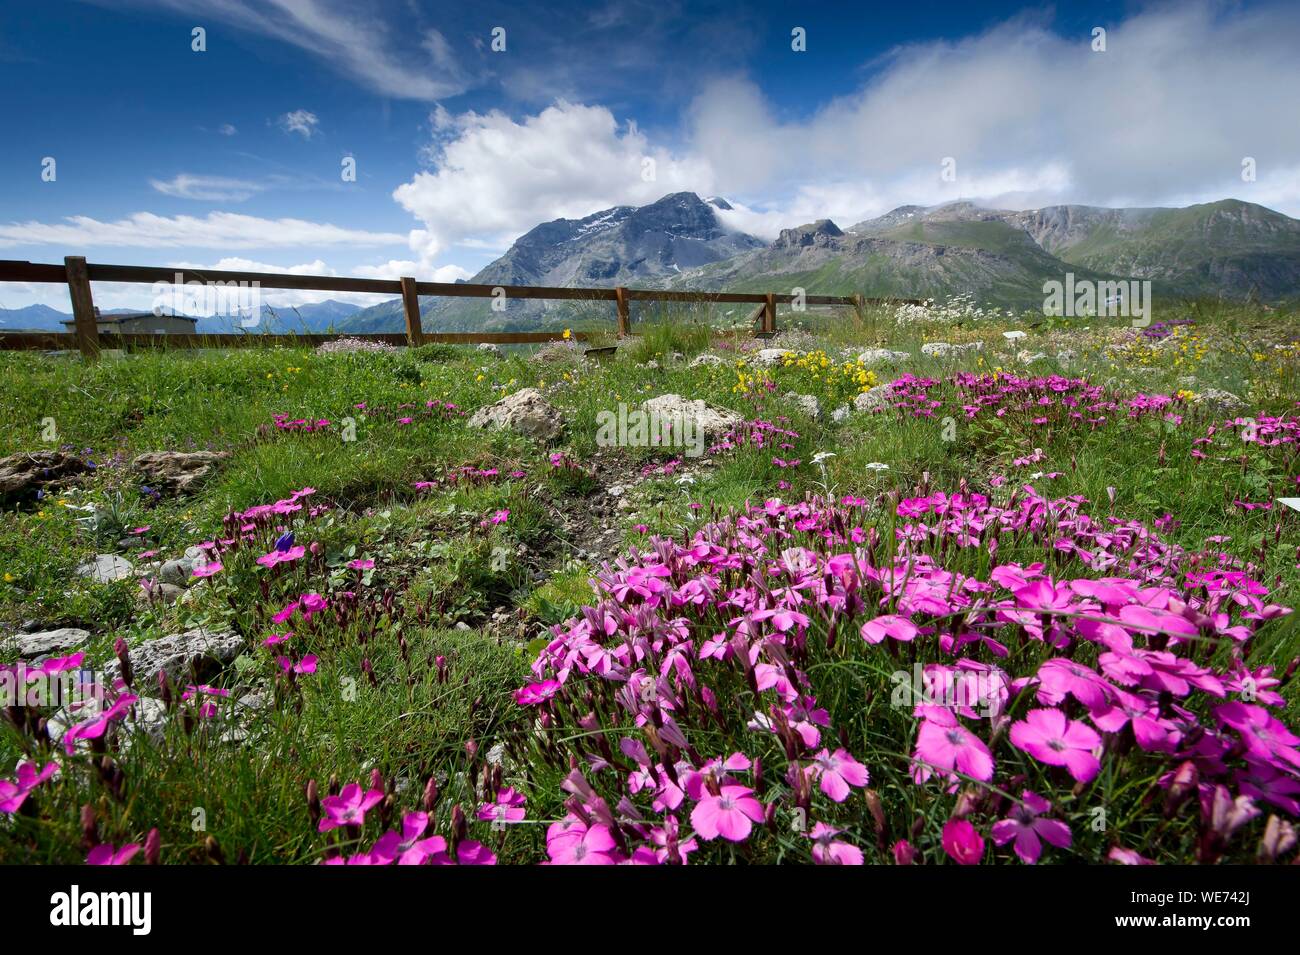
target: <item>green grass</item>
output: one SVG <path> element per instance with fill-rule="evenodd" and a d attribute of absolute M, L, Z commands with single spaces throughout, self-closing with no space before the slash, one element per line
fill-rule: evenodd
<path fill-rule="evenodd" d="M 762 370 L 747 362 L 753 339 L 720 331 L 700 312 L 646 315 L 610 362 L 535 363 L 523 348 L 498 359 L 464 347 L 435 345 L 391 354 L 323 355 L 301 349 L 134 354 L 85 366 L 79 359 L 0 353 L 0 454 L 63 446 L 99 465 L 82 486 L 11 504 L 0 514 L 0 634 L 28 619 L 89 629 L 91 666 L 107 660 L 118 636 L 133 644 L 200 625 L 233 629 L 247 640 L 245 655 L 220 681 L 237 694 L 259 689 L 269 698 L 236 741 L 194 718 L 170 720 L 162 740 L 134 739 L 113 757 L 126 783 L 120 794 L 94 770 L 73 771 L 32 798 L 39 811 L 0 828 L 0 861 L 79 862 L 81 806 L 94 806 L 101 838 L 121 844 L 159 826 L 167 861 L 317 861 L 330 840 L 313 832 L 303 792 L 308 780 L 363 781 L 373 769 L 397 789 L 399 810 L 413 809 L 431 775 L 450 802 L 472 803 L 472 775 L 495 742 L 519 742 L 533 732 L 511 699 L 547 629 L 580 611 L 599 561 L 574 558 L 580 545 L 642 542 L 642 530 L 686 534 L 715 514 L 772 496 L 835 495 L 981 487 L 996 473 L 1056 496 L 1083 495 L 1096 515 L 1114 514 L 1151 523 L 1171 512 L 1181 523 L 1165 536 L 1193 551 L 1220 535 L 1224 551 L 1253 562 L 1278 604 L 1296 605 L 1298 517 L 1285 509 L 1243 511 L 1232 503 L 1297 495 L 1295 457 L 1253 453 L 1227 462 L 1195 460 L 1193 441 L 1221 417 L 1191 405 L 1177 428 L 1143 418 L 1092 431 L 1037 431 L 1012 423 L 859 414 L 837 421 L 829 414 L 863 388 L 902 373 L 940 379 L 956 370 L 1024 372 L 1015 352 L 1074 350 L 1074 359 L 1040 361 L 1033 369 L 1110 381 L 1116 395 L 1222 388 L 1237 394 L 1255 416 L 1294 411 L 1299 361 L 1297 314 L 1191 303 L 1157 319 L 1194 317 L 1194 331 L 1172 348 L 1152 350 L 1115 323 L 1005 321 L 944 326 L 895 324 L 889 310 L 873 310 L 863 323 L 848 314 L 785 316 L 798 330 L 774 343 L 795 351 L 795 363 Z M 141 605 L 135 581 L 96 586 L 74 576 L 74 567 L 98 553 L 180 555 L 186 547 L 223 535 L 222 516 L 308 487 L 332 510 L 298 529 L 300 543 L 318 543 L 325 571 L 269 578 L 245 557 L 171 607 Z M 668 392 L 706 400 L 754 419 L 789 418 L 793 448 L 729 452 L 642 479 L 642 470 L 677 456 L 652 448 L 600 448 L 595 441 L 597 414 Z M 298 651 L 318 654 L 321 669 L 287 689 L 262 642 L 272 614 L 298 592 L 361 589 L 375 599 L 364 620 L 326 621 L 304 633 Z M 472 411 L 522 387 L 541 387 L 567 426 L 563 438 L 546 448 L 518 435 L 472 431 L 464 416 L 396 422 L 436 399 Z M 129 461 L 144 451 L 195 448 L 230 452 L 215 478 L 189 497 L 143 496 Z M 845 666 L 827 703 L 869 719 L 888 677 Z M 551 766 L 505 765 L 505 782 L 528 790 L 534 820 L 560 812 Z M 914 356 L 897 370 L 876 369 L 867 386 L 833 370 L 880 341 Z M 500 835 L 472 825 L 508 861 L 532 861 L 541 850 L 541 826 Z M 1256 658 L 1283 668 L 1300 650 L 1295 622 L 1283 620 L 1262 635 Z M 281 433 L 272 424 L 275 415 L 353 423 L 356 435 Z M 923 342 L 980 339 L 986 350 L 956 362 L 921 357 Z M 0 721 L 0 763 L 8 769 L 32 748 L 32 737 Z M 498 469 L 494 480 L 413 488 L 465 466 Z M 816 421 L 794 411 L 792 393 L 816 395 L 824 411 Z M 589 470 L 554 474 L 547 458 L 559 450 Z M 887 800 L 911 785 L 886 773 L 877 786 Z M 361 556 L 377 561 L 365 582 L 345 564 Z M 723 366 L 688 366 L 704 350 L 726 357 Z M 129 529 L 148 525 L 141 547 L 121 544 Z M 1045 460 L 1026 469 L 1011 464 L 1037 448 Z M 1031 334 L 1011 344 L 1000 333 L 1014 326 Z M 615 483 L 626 488 L 620 504 L 602 493 Z M 501 509 L 510 513 L 502 525 L 481 523 Z M 795 469 L 776 466 L 773 456 L 802 461 Z M 449 660 L 441 683 L 436 658 Z"/>

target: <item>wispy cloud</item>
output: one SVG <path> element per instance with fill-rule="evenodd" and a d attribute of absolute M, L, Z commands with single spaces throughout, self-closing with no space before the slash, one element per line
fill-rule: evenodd
<path fill-rule="evenodd" d="M 150 179 L 150 185 L 157 191 L 170 197 L 206 201 L 243 201 L 266 188 L 263 184 L 247 180 L 217 176 L 194 175 L 182 173 L 169 180 Z"/>
<path fill-rule="evenodd" d="M 436 30 L 425 29 L 416 37 L 403 36 L 390 28 L 378 11 L 352 0 L 95 0 L 113 8 L 125 6 L 162 8 L 194 18 L 220 21 L 241 30 L 273 38 L 295 46 L 380 94 L 394 98 L 431 101 L 461 93 L 468 81 L 452 49 Z"/>

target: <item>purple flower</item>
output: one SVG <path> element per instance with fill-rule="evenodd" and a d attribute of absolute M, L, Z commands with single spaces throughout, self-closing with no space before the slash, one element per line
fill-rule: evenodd
<path fill-rule="evenodd" d="M 1000 846 L 1014 840 L 1014 852 L 1026 864 L 1035 864 L 1041 855 L 1042 839 L 1059 848 L 1068 848 L 1073 840 L 1068 826 L 1062 821 L 1040 817 L 1051 809 L 1050 802 L 1027 790 L 1022 793 L 1022 801 L 1012 807 L 1006 818 L 995 823 L 991 831 L 994 842 Z"/>

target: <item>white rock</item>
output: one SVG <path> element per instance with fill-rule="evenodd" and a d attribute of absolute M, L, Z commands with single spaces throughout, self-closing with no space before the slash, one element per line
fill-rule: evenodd
<path fill-rule="evenodd" d="M 720 356 L 709 353 L 703 353 L 698 355 L 689 363 L 688 367 L 693 368 L 704 366 L 721 366 L 727 364 L 727 360 Z"/>
<path fill-rule="evenodd" d="M 1193 400 L 1194 404 L 1209 406 L 1221 411 L 1229 411 L 1244 407 L 1246 403 L 1238 396 L 1225 390 L 1213 388 L 1207 388 L 1197 394 Z"/>
<path fill-rule="evenodd" d="M 469 420 L 468 425 L 475 428 L 508 428 L 540 441 L 550 441 L 559 437 L 563 430 L 558 411 L 545 399 L 540 390 L 530 387 L 511 394 L 490 405 L 478 409 Z"/>
<path fill-rule="evenodd" d="M 871 348 L 859 354 L 857 360 L 867 367 L 895 364 L 908 360 L 912 357 L 909 352 L 892 350 L 884 348 Z"/>
<path fill-rule="evenodd" d="M 85 644 L 90 638 L 91 634 L 86 630 L 74 628 L 63 628 L 54 630 L 15 635 L 0 642 L 0 653 L 7 655 L 15 655 L 21 659 L 32 659 L 50 654 L 62 654 L 72 651 Z"/>
<path fill-rule="evenodd" d="M 147 641 L 131 648 L 129 652 L 135 687 L 151 693 L 157 689 L 157 672 L 164 671 L 172 681 L 190 683 L 191 661 L 196 663 L 200 679 L 235 660 L 243 646 L 243 640 L 235 633 L 228 631 L 210 631 L 200 628 Z M 105 678 L 110 683 L 120 675 L 120 662 L 115 658 L 105 664 Z"/>
<path fill-rule="evenodd" d="M 754 365 L 767 367 L 777 365 L 782 363 L 786 355 L 794 354 L 787 349 L 777 348 L 766 348 L 760 350 L 750 358 L 750 363 Z"/>
<path fill-rule="evenodd" d="M 134 567 L 131 562 L 118 555 L 108 554 L 96 555 L 93 561 L 78 566 L 76 572 L 78 576 L 92 580 L 97 583 L 107 583 L 128 578 L 134 574 Z"/>
<path fill-rule="evenodd" d="M 856 410 L 861 411 L 873 411 L 887 406 L 893 394 L 892 384 L 886 383 L 874 387 L 867 391 L 856 396 L 853 403 Z"/>
<path fill-rule="evenodd" d="M 815 419 L 819 418 L 821 413 L 820 404 L 816 396 L 804 394 L 793 394 L 788 396 L 790 401 L 798 407 L 801 412 L 810 418 Z"/>
<path fill-rule="evenodd" d="M 641 405 L 644 411 L 657 417 L 660 422 L 669 421 L 674 423 L 674 436 L 685 439 L 685 428 L 698 429 L 706 441 L 724 434 L 744 421 L 743 416 L 728 409 L 715 406 L 698 399 L 691 400 L 676 394 L 665 394 L 648 400 Z M 681 422 L 682 433 L 678 434 L 677 422 Z"/>
<path fill-rule="evenodd" d="M 968 343 L 957 344 L 942 342 L 933 342 L 922 345 L 921 349 L 922 353 L 928 356 L 941 358 L 959 356 L 968 352 L 983 350 L 983 341 L 977 341 Z"/>

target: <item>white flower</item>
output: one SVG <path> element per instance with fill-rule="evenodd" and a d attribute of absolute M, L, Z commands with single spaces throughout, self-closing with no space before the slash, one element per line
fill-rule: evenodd
<path fill-rule="evenodd" d="M 889 470 L 889 466 L 886 464 L 878 462 L 873 462 L 865 465 L 866 470 L 881 471 Z"/>
<path fill-rule="evenodd" d="M 679 486 L 693 485 L 695 482 L 695 478 L 688 474 L 684 474 L 677 478 L 675 483 Z"/>
<path fill-rule="evenodd" d="M 836 456 L 836 454 L 832 452 L 816 452 L 812 458 L 812 463 L 816 465 L 820 465 L 822 461 Z"/>

